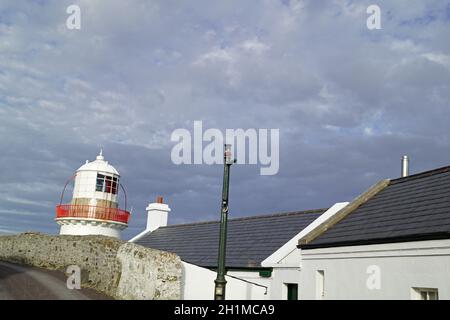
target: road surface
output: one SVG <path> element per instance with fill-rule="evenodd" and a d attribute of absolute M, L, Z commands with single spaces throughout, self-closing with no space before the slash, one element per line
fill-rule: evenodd
<path fill-rule="evenodd" d="M 102 295 L 91 289 L 71 290 L 66 287 L 66 277 L 64 273 L 57 271 L 52 271 L 23 265 L 19 265 L 0 261 L 0 300 L 101 300 L 110 299 L 109 297 Z"/>

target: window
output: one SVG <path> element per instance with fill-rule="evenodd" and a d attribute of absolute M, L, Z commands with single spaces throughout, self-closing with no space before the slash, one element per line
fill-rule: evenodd
<path fill-rule="evenodd" d="M 285 283 L 287 290 L 287 300 L 298 300 L 298 284 L 287 283 L 286 285 Z"/>
<path fill-rule="evenodd" d="M 106 177 L 106 181 L 105 190 L 106 193 L 112 193 L 111 190 L 112 185 L 110 177 Z"/>
<path fill-rule="evenodd" d="M 113 194 L 117 194 L 118 189 L 118 185 L 117 178 L 115 177 L 113 177 L 112 188 Z"/>
<path fill-rule="evenodd" d="M 317 270 L 316 273 L 316 299 L 319 300 L 320 300 L 324 299 L 325 291 L 325 275 L 323 270 Z"/>
<path fill-rule="evenodd" d="M 96 191 L 101 192 L 103 192 L 113 194 L 117 194 L 119 182 L 117 177 L 108 176 L 101 174 L 97 174 L 96 187 Z"/>
<path fill-rule="evenodd" d="M 104 180 L 105 176 L 100 174 L 97 174 L 96 189 L 96 191 L 103 192 L 104 186 Z"/>
<path fill-rule="evenodd" d="M 412 288 L 412 299 L 417 300 L 439 300 L 438 293 L 438 289 L 434 288 Z"/>

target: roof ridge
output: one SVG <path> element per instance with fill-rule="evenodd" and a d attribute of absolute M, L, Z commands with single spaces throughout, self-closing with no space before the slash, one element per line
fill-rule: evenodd
<path fill-rule="evenodd" d="M 250 220 L 264 218 L 284 216 L 295 215 L 306 214 L 321 213 L 325 212 L 328 208 L 323 208 L 319 209 L 315 209 L 298 211 L 292 211 L 279 213 L 267 214 L 262 214 L 254 216 L 239 217 L 235 218 L 228 219 L 229 223 L 231 221 L 237 221 Z M 164 227 L 160 227 L 161 229 L 164 228 L 178 227 L 182 226 L 197 225 L 210 224 L 219 223 L 219 220 L 211 220 L 209 221 L 202 221 L 185 223 L 170 225 L 168 225 Z"/>
<path fill-rule="evenodd" d="M 395 184 L 409 181 L 427 177 L 431 176 L 448 172 L 450 172 L 450 166 L 446 166 L 438 168 L 421 172 L 411 175 L 394 179 L 391 180 L 390 184 Z"/>

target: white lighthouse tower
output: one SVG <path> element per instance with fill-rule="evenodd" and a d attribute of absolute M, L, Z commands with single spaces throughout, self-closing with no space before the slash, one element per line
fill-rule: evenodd
<path fill-rule="evenodd" d="M 101 150 L 95 161 L 90 162 L 88 161 L 76 171 L 74 178 L 75 180 L 72 200 L 70 204 L 61 204 L 56 207 L 56 222 L 61 226 L 60 231 L 60 235 L 102 235 L 120 238 L 121 231 L 127 227 L 130 214 L 128 211 L 119 209 L 118 201 L 118 197 L 120 182 L 120 176 L 117 170 L 106 161 Z"/>

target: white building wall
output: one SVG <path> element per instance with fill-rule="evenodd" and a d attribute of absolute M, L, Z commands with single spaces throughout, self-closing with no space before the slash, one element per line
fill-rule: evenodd
<path fill-rule="evenodd" d="M 214 300 L 214 293 L 216 273 L 208 269 L 184 262 L 182 262 L 183 273 L 182 280 L 182 300 Z M 266 296 L 264 288 L 236 279 L 226 276 L 227 285 L 226 286 L 226 300 L 264 300 Z"/>
<path fill-rule="evenodd" d="M 266 296 L 267 300 L 287 300 L 287 284 L 297 284 L 300 289 L 300 249 L 294 249 L 285 257 L 277 263 L 272 265 L 273 269 L 271 278 L 260 277 L 259 272 L 243 271 L 229 271 L 228 274 L 234 276 L 262 285 L 267 287 L 268 294 Z"/>
<path fill-rule="evenodd" d="M 121 237 L 121 230 L 127 226 L 123 224 L 108 223 L 100 220 L 94 221 L 88 221 L 87 219 L 81 220 L 74 220 L 69 218 L 67 219 L 61 219 L 57 222 L 61 225 L 60 231 L 60 235 L 101 235 L 118 238 L 119 240 Z"/>
<path fill-rule="evenodd" d="M 260 277 L 259 272 L 245 271 L 229 271 L 228 274 L 242 278 L 247 280 L 267 287 L 268 293 L 265 299 L 272 300 L 287 300 L 287 284 L 297 284 L 299 291 L 299 299 L 302 286 L 300 272 L 301 252 L 297 247 L 298 241 L 303 237 L 347 206 L 349 202 L 341 202 L 335 204 L 326 211 L 305 228 L 281 247 L 261 263 L 261 267 L 272 268 L 272 276 L 269 278 Z"/>
<path fill-rule="evenodd" d="M 301 275 L 300 276 L 301 270 L 300 266 L 301 260 L 301 252 L 297 247 L 298 241 L 303 237 L 337 213 L 348 205 L 348 202 L 343 202 L 339 203 L 336 203 L 304 229 L 298 231 L 300 232 L 270 256 L 262 262 L 262 267 L 272 267 L 273 270 L 269 285 L 269 299 L 274 300 L 287 300 L 287 284 L 297 284 L 299 292 L 299 297 L 302 290 Z"/>
<path fill-rule="evenodd" d="M 262 277 L 259 275 L 259 271 L 239 271 L 233 270 L 235 271 L 227 271 L 227 275 L 228 275 L 242 279 L 258 285 L 263 286 L 266 293 L 262 299 L 267 300 L 271 299 L 271 289 L 273 278 L 271 277 Z"/>
<path fill-rule="evenodd" d="M 324 294 L 323 299 L 398 299 L 407 300 L 412 298 L 413 292 L 412 287 L 431 288 L 437 288 L 439 292 L 439 299 L 450 299 L 450 240 L 436 240 L 434 241 L 427 241 L 344 247 L 302 250 L 301 271 L 301 283 L 299 294 L 299 299 L 316 299 L 318 283 L 316 283 L 317 271 L 324 270 Z M 379 269 L 379 288 L 377 288 L 376 274 Z"/>
<path fill-rule="evenodd" d="M 300 250 L 294 249 L 276 263 L 270 264 L 273 270 L 271 279 L 269 293 L 270 291 L 270 300 L 287 300 L 287 284 L 297 284 L 300 291 L 301 284 L 300 273 Z"/>
<path fill-rule="evenodd" d="M 287 300 L 287 284 L 297 284 L 300 289 L 300 268 L 288 268 L 278 267 L 274 269 L 272 274 L 273 278 L 270 291 L 270 300 Z"/>
<path fill-rule="evenodd" d="M 297 284 L 300 291 L 301 286 L 300 271 L 300 250 L 296 248 L 293 250 L 285 257 L 273 266 L 273 281 L 271 291 L 271 299 L 276 300 L 287 300 L 287 283 Z"/>

